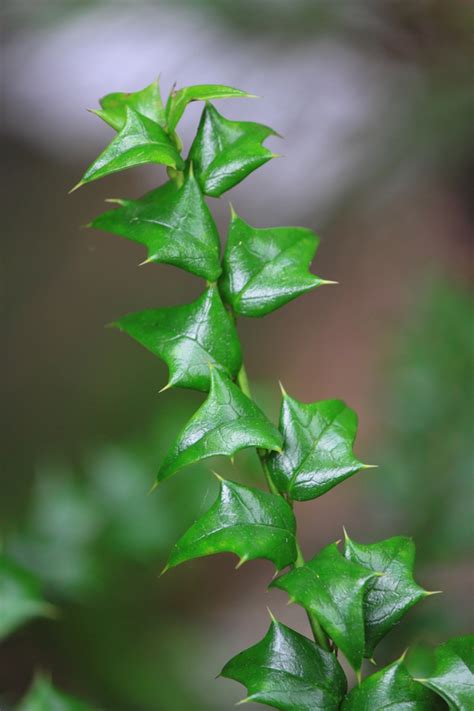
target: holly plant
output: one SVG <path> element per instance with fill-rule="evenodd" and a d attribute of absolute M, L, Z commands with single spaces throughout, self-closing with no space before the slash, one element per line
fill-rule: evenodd
<path fill-rule="evenodd" d="M 256 448 L 268 491 L 220 478 L 217 500 L 176 542 L 164 571 L 195 558 L 226 552 L 238 556 L 237 567 L 259 557 L 272 562 L 278 576 L 268 582 L 306 610 L 314 638 L 310 640 L 273 617 L 265 637 L 227 662 L 220 674 L 246 686 L 248 700 L 286 711 L 410 709 L 427 711 L 442 706 L 465 711 L 474 709 L 473 668 L 473 637 L 456 638 L 435 649 L 431 675 L 414 679 L 402 658 L 362 679 L 363 659 L 373 659 L 377 645 L 414 605 L 432 595 L 414 580 L 415 546 L 410 538 L 399 536 L 367 544 L 353 540 L 346 532 L 342 543 L 331 543 L 305 561 L 298 542 L 294 503 L 314 500 L 369 466 L 358 459 L 353 450 L 358 425 L 357 414 L 340 399 L 306 403 L 282 390 L 280 420 L 277 428 L 253 400 L 237 330 L 238 318 L 262 318 L 303 294 L 333 282 L 313 274 L 309 269 L 320 241 L 311 229 L 300 227 L 255 227 L 231 207 L 226 246 L 221 256 L 221 240 L 206 198 L 221 196 L 276 156 L 264 143 L 279 134 L 265 124 L 226 119 L 211 102 L 220 98 L 251 97 L 246 92 L 220 85 L 198 85 L 172 90 L 166 102 L 162 100 L 158 81 L 138 92 L 109 94 L 102 99 L 96 114 L 116 131 L 115 137 L 86 171 L 77 187 L 119 171 L 148 163 L 166 166 L 168 181 L 138 199 L 113 199 L 114 207 L 92 221 L 91 226 L 141 244 L 146 250 L 144 265 L 170 264 L 203 279 L 202 294 L 192 303 L 128 314 L 113 324 L 165 362 L 170 374 L 163 388 L 189 388 L 204 392 L 204 401 L 173 442 L 158 469 L 155 488 L 187 466 L 215 456 L 232 457 L 243 448 Z M 205 102 L 201 118 L 188 155 L 184 158 L 177 128 L 189 102 Z M 354 671 L 358 683 L 349 693 L 340 655 Z"/>

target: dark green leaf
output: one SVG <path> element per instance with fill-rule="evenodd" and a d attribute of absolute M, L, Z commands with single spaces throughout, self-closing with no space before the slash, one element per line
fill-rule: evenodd
<path fill-rule="evenodd" d="M 415 557 L 415 545 L 410 538 L 402 536 L 394 537 L 377 543 L 365 545 L 354 542 L 346 534 L 344 554 L 347 559 L 375 572 L 381 572 L 385 574 L 369 582 L 364 602 L 364 609 L 366 644 L 365 655 L 370 658 L 377 644 L 415 603 L 430 594 L 418 585 L 413 578 L 413 572 Z"/>
<path fill-rule="evenodd" d="M 296 602 L 315 615 L 323 628 L 345 655 L 353 668 L 359 670 L 363 661 L 364 644 L 363 598 L 369 581 L 378 574 L 357 564 L 346 560 L 340 553 L 336 544 L 331 544 L 325 548 L 310 561 L 273 581 L 270 587 L 277 587 L 286 591 L 292 601 Z"/>
<path fill-rule="evenodd" d="M 166 133 L 158 124 L 127 106 L 125 123 L 114 139 L 109 145 L 89 167 L 75 189 L 84 184 L 122 170 L 144 164 L 151 163 L 161 164 L 175 168 L 183 168 L 183 163 L 178 151 Z"/>
<path fill-rule="evenodd" d="M 213 367 L 211 375 L 211 388 L 208 398 L 191 419 L 182 431 L 166 456 L 157 477 L 158 482 L 167 478 L 183 467 L 209 457 L 220 455 L 231 456 L 239 450 L 249 447 L 257 447 L 270 450 L 278 450 L 281 445 L 281 435 L 264 414 L 238 387 Z"/>
<path fill-rule="evenodd" d="M 64 693 L 54 688 L 49 680 L 41 676 L 37 676 L 31 688 L 20 704 L 17 711 L 92 711 L 92 707 L 75 698 Z"/>
<path fill-rule="evenodd" d="M 280 429 L 284 436 L 284 448 L 281 454 L 272 455 L 269 461 L 272 477 L 282 493 L 286 493 L 293 499 L 302 501 L 312 499 L 320 496 L 358 471 L 367 467 L 356 459 L 352 452 L 352 448 L 357 429 L 357 415 L 340 400 L 329 400 L 306 404 L 300 402 L 284 393 L 280 416 Z"/>
<path fill-rule="evenodd" d="M 185 561 L 222 552 L 235 553 L 239 558 L 239 566 L 249 560 L 264 558 L 273 562 L 278 571 L 296 560 L 296 543 L 295 538 L 296 524 L 293 512 L 290 507 L 282 497 L 220 479 L 220 489 L 218 498 L 211 508 L 187 531 L 174 547 L 166 568 L 171 568 Z"/>
<path fill-rule="evenodd" d="M 309 273 L 308 268 L 315 254 L 319 240 L 311 230 L 298 227 L 282 227 L 259 229 L 252 227 L 233 212 L 224 257 L 224 271 L 221 282 L 224 297 L 239 315 L 258 317 L 269 313 L 309 290 L 328 282 Z"/>
<path fill-rule="evenodd" d="M 42 596 L 39 582 L 31 573 L 19 566 L 10 559 L 4 555 L 0 555 L 0 640 L 31 619 L 40 616 L 51 616 L 54 611 L 53 607 L 44 601 Z"/>
<path fill-rule="evenodd" d="M 221 676 L 240 682 L 247 688 L 249 695 L 246 700 L 269 705 L 283 711 L 336 711 L 346 690 L 346 680 L 343 671 L 334 655 L 325 651 L 305 637 L 273 619 L 266 636 L 257 644 L 242 652 L 229 661 L 221 672 Z"/>
<path fill-rule="evenodd" d="M 186 108 L 189 103 L 195 101 L 208 101 L 217 99 L 234 98 L 240 97 L 247 98 L 255 98 L 253 95 L 238 89 L 222 85 L 195 85 L 172 91 L 169 97 L 166 108 L 167 127 L 170 132 L 174 131 Z"/>
<path fill-rule="evenodd" d="M 434 711 L 438 706 L 436 697 L 410 676 L 402 660 L 399 660 L 365 679 L 360 686 L 354 688 L 346 698 L 341 707 L 342 711 L 382 711 L 386 709 L 401 711 Z"/>
<path fill-rule="evenodd" d="M 160 262 L 174 265 L 210 281 L 215 281 L 221 273 L 219 258 L 220 246 L 219 236 L 212 216 L 195 179 L 191 173 L 187 177 L 182 187 L 178 189 L 172 180 L 138 200 L 118 200 L 119 207 L 98 217 L 91 223 L 92 227 L 117 234 L 146 246 L 148 250 L 148 262 Z"/>
<path fill-rule="evenodd" d="M 170 374 L 166 388 L 173 386 L 197 389 L 208 392 L 210 385 L 210 363 L 229 377 L 235 376 L 241 365 L 241 348 L 235 327 L 220 298 L 217 288 L 211 285 L 195 302 L 182 306 L 148 310 L 130 314 L 117 321 L 115 325 L 165 361 L 168 366 Z"/>
<path fill-rule="evenodd" d="M 474 707 L 474 634 L 455 638 L 439 646 L 435 651 L 435 662 L 432 674 L 427 678 L 416 680 L 439 695 L 448 703 L 450 709 L 457 711 L 471 711 Z"/>
<path fill-rule="evenodd" d="M 250 173 L 275 156 L 271 151 L 261 145 L 264 140 L 275 133 L 272 129 L 261 124 L 250 122 L 239 122 L 227 120 L 210 104 L 206 104 L 190 153 L 190 159 L 194 164 L 197 177 L 205 194 L 217 197 L 240 182 Z"/>
<path fill-rule="evenodd" d="M 163 128 L 165 127 L 165 112 L 161 97 L 159 85 L 159 81 L 157 80 L 140 91 L 131 93 L 119 92 L 108 94 L 100 100 L 101 109 L 92 111 L 119 132 L 126 123 L 127 107 L 134 109 L 135 111 L 157 123 Z"/>

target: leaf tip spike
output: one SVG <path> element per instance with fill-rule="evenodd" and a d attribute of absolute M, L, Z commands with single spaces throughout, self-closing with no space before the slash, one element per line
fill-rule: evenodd
<path fill-rule="evenodd" d="M 75 186 L 68 191 L 68 194 L 71 194 L 81 187 L 85 184 L 85 182 L 84 180 L 80 180 Z"/>
<path fill-rule="evenodd" d="M 272 622 L 272 623 L 276 624 L 278 623 L 277 620 L 273 614 L 273 613 L 269 607 L 267 607 L 267 610 L 269 615 Z"/>
<path fill-rule="evenodd" d="M 344 542 L 347 543 L 351 540 L 350 539 L 346 529 L 345 526 L 343 526 Z"/>
<path fill-rule="evenodd" d="M 248 557 L 246 556 L 242 556 L 238 562 L 235 567 L 235 570 L 237 570 L 241 568 L 248 560 Z"/>
<path fill-rule="evenodd" d="M 283 397 L 287 397 L 287 393 L 281 381 L 279 381 L 279 385 L 282 396 Z"/>
<path fill-rule="evenodd" d="M 158 391 L 159 393 L 160 394 L 172 388 L 173 387 L 173 383 L 170 381 Z"/>
<path fill-rule="evenodd" d="M 157 482 L 156 480 L 150 489 L 148 493 L 148 495 L 150 495 L 158 488 L 159 484 L 158 480 Z"/>

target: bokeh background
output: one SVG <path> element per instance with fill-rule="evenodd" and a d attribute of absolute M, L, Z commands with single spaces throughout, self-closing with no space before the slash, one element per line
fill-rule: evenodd
<path fill-rule="evenodd" d="M 411 639 L 435 643 L 469 628 L 469 547 L 472 543 L 472 381 L 473 331 L 471 294 L 473 213 L 468 191 L 473 179 L 472 5 L 462 0 L 238 0 L 127 2 L 83 0 L 7 0 L 4 6 L 4 51 L 2 145 L 5 205 L 3 211 L 5 377 L 2 436 L 3 466 L 0 502 L 4 550 L 40 577 L 47 598 L 61 609 L 58 620 L 33 622 L 5 641 L 0 652 L 0 706 L 12 709 L 38 669 L 45 670 L 59 687 L 111 711 L 224 711 L 245 694 L 236 683 L 214 678 L 229 657 L 260 639 L 268 626 L 266 604 L 289 625 L 309 634 L 302 609 L 286 608 L 283 594 L 264 592 L 273 567 L 258 560 L 236 572 L 232 555 L 198 560 L 157 578 L 171 545 L 213 499 L 216 487 L 206 467 L 186 469 L 152 496 L 147 494 L 164 450 L 203 398 L 187 391 L 157 392 L 166 379 L 165 366 L 125 337 L 102 326 L 131 310 L 192 301 L 202 286 L 188 274 L 163 265 L 137 269 L 143 250 L 129 242 L 81 228 L 104 209 L 104 197 L 137 197 L 164 177 L 157 167 L 135 169 L 66 195 L 112 134 L 109 128 L 84 110 L 110 91 L 140 89 L 161 73 L 164 94 L 175 83 L 225 83 L 259 94 L 261 101 L 221 101 L 217 107 L 229 118 L 261 120 L 285 135 L 271 146 L 285 157 L 266 165 L 231 193 L 236 209 L 254 225 L 299 224 L 313 228 L 322 238 L 313 271 L 341 285 L 316 291 L 262 320 L 244 320 L 240 325 L 247 365 L 262 405 L 277 419 L 279 378 L 291 394 L 305 401 L 342 396 L 360 415 L 356 454 L 380 467 L 356 476 L 319 500 L 296 506 L 305 554 L 341 537 L 342 523 L 356 540 L 368 542 L 400 533 L 416 536 L 418 552 L 417 580 L 427 588 L 445 591 L 417 606 L 379 648 L 380 664 L 401 653 Z M 242 453 L 233 467 L 223 460 L 215 464 L 223 474 L 252 482 L 260 477 L 254 454 Z M 182 137 L 188 146 L 202 106 L 191 105 L 182 123 Z M 222 232 L 226 233 L 227 197 L 211 203 Z"/>

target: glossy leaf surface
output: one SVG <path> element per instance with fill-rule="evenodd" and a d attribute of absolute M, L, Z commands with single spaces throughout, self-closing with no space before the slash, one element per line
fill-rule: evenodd
<path fill-rule="evenodd" d="M 225 298 L 237 314 L 256 317 L 262 316 L 276 309 L 302 294 L 324 283 L 321 279 L 309 273 L 308 268 L 317 250 L 318 238 L 311 230 L 298 227 L 282 227 L 258 229 L 249 225 L 233 212 L 224 257 L 224 271 L 221 281 L 221 287 Z"/>
<path fill-rule="evenodd" d="M 413 680 L 402 661 L 399 660 L 367 678 L 350 692 L 341 707 L 342 711 L 381 711 L 385 709 L 404 711 L 433 711 L 439 707 L 437 698 L 419 683 Z"/>
<path fill-rule="evenodd" d="M 163 128 L 165 125 L 165 110 L 162 102 L 158 80 L 138 92 L 117 92 L 109 94 L 100 99 L 100 103 L 101 109 L 92 111 L 119 132 L 124 126 L 127 118 L 127 107 L 131 108 L 138 113 L 157 123 Z"/>
<path fill-rule="evenodd" d="M 366 466 L 357 460 L 352 451 L 357 429 L 357 415 L 340 400 L 328 400 L 307 404 L 300 402 L 284 393 L 280 416 L 280 429 L 284 436 L 284 448 L 281 454 L 272 455 L 269 461 L 272 476 L 280 491 L 289 495 L 292 499 L 304 501 L 318 497 Z"/>
<path fill-rule="evenodd" d="M 268 632 L 260 642 L 237 655 L 227 663 L 220 675 L 240 682 L 247 688 L 249 696 L 246 700 L 269 705 L 284 711 L 336 711 L 346 690 L 346 681 L 343 671 L 334 655 L 325 651 L 304 636 L 276 621 L 272 621 Z"/>
<path fill-rule="evenodd" d="M 219 258 L 220 242 L 215 223 L 194 177 L 191 173 L 179 189 L 170 181 L 138 200 L 123 200 L 117 201 L 120 206 L 99 216 L 91 223 L 92 227 L 113 233 L 144 245 L 148 251 L 148 262 L 160 262 L 173 265 L 213 282 L 219 277 L 221 270 Z"/>
<path fill-rule="evenodd" d="M 271 586 L 285 590 L 292 601 L 296 602 L 315 615 L 323 628 L 345 655 L 353 668 L 359 670 L 363 661 L 364 645 L 363 597 L 369 581 L 375 576 L 374 572 L 347 560 L 341 555 L 336 544 L 331 544 L 325 548 L 310 561 L 273 581 Z"/>
<path fill-rule="evenodd" d="M 240 344 L 235 327 L 221 300 L 218 290 L 214 287 L 210 287 L 196 300 L 188 305 L 158 309 L 152 309 L 130 314 L 117 321 L 114 325 L 129 335 L 167 363 L 169 370 L 169 378 L 167 387 L 174 386 L 193 388 L 208 392 L 210 385 L 210 363 L 229 377 L 234 377 L 240 368 L 242 358 Z"/>
<path fill-rule="evenodd" d="M 433 670 L 429 677 L 417 680 L 422 684 L 435 692 L 444 699 L 453 711 L 471 711 L 474 707 L 474 634 L 453 638 L 435 649 L 435 661 Z"/>
<path fill-rule="evenodd" d="M 53 607 L 45 602 L 42 596 L 39 583 L 36 578 L 5 555 L 0 555 L 0 640 L 30 620 L 36 617 L 52 615 Z"/>
<path fill-rule="evenodd" d="M 191 559 L 223 552 L 235 553 L 240 559 L 239 565 L 247 561 L 262 558 L 271 560 L 279 571 L 296 560 L 296 543 L 295 538 L 296 524 L 293 512 L 290 507 L 282 497 L 268 493 L 230 481 L 220 480 L 220 489 L 218 498 L 211 508 L 191 527 L 177 543 L 172 552 L 166 568 L 170 568 Z"/>
<path fill-rule="evenodd" d="M 191 419 L 182 431 L 166 456 L 158 474 L 157 481 L 163 481 L 183 467 L 209 457 L 219 455 L 231 456 L 238 451 L 247 447 L 257 447 L 270 450 L 278 450 L 281 445 L 281 435 L 258 407 L 232 382 L 213 367 L 211 374 L 211 388 L 208 398 Z"/>
<path fill-rule="evenodd" d="M 346 535 L 344 554 L 347 559 L 375 572 L 384 572 L 383 576 L 375 578 L 368 583 L 364 604 L 366 647 L 365 655 L 370 658 L 376 646 L 380 641 L 413 605 L 430 594 L 414 582 L 413 575 L 415 556 L 415 545 L 410 538 L 402 536 L 394 537 L 377 543 L 365 545 L 356 543 Z"/>
<path fill-rule="evenodd" d="M 32 686 L 18 707 L 17 711 L 93 711 L 90 706 L 77 699 L 54 688 L 50 681 L 42 676 L 37 676 Z"/>
<path fill-rule="evenodd" d="M 190 153 L 190 159 L 193 163 L 197 177 L 205 194 L 217 197 L 240 182 L 248 175 L 273 157 L 273 153 L 262 145 L 263 141 L 271 135 L 276 135 L 272 128 L 257 123 L 226 120 L 211 104 L 206 104 Z"/>
<path fill-rule="evenodd" d="M 166 107 L 166 114 L 167 126 L 169 131 L 174 131 L 186 108 L 189 103 L 195 101 L 207 101 L 219 99 L 244 97 L 242 98 L 253 98 L 253 95 L 238 89 L 232 87 L 221 85 L 193 85 L 171 92 Z"/>
<path fill-rule="evenodd" d="M 183 168 L 183 162 L 175 146 L 165 132 L 158 124 L 127 106 L 126 110 L 126 121 L 114 139 L 109 145 L 89 167 L 76 187 L 119 171 L 148 163 L 160 164 L 175 168 Z"/>

